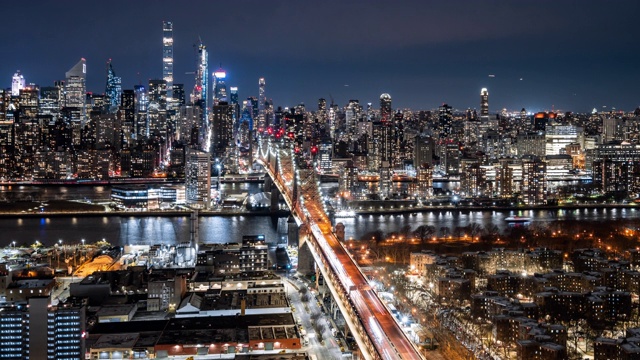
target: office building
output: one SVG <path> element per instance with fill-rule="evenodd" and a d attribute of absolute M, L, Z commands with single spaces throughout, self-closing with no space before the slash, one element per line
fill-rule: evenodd
<path fill-rule="evenodd" d="M 557 125 L 547 125 L 545 133 L 545 155 L 557 155 L 565 153 L 567 146 L 576 143 L 584 145 L 584 135 L 582 127 L 571 125 Z"/>
<path fill-rule="evenodd" d="M 605 193 L 612 192 L 625 192 L 631 195 L 640 193 L 640 145 L 626 142 L 617 141 L 613 141 L 606 144 L 600 145 L 596 148 L 593 164 L 593 180 L 601 192 Z"/>
<path fill-rule="evenodd" d="M 547 168 L 546 163 L 537 157 L 529 157 L 522 160 L 522 183 L 521 192 L 523 196 L 523 202 L 528 205 L 542 205 L 547 203 Z"/>
<path fill-rule="evenodd" d="M 265 130 L 268 125 L 266 122 L 266 95 L 265 91 L 266 83 L 265 78 L 260 77 L 259 82 L 259 94 L 257 104 L 257 112 L 258 110 L 257 119 L 258 119 L 257 123 L 257 127 L 258 133 L 260 133 Z"/>
<path fill-rule="evenodd" d="M 226 148 L 233 145 L 233 107 L 225 101 L 220 101 L 213 107 L 212 114 L 212 128 L 211 135 L 212 133 L 211 149 L 212 157 L 217 157 L 221 158 L 225 155 Z"/>
<path fill-rule="evenodd" d="M 481 119 L 485 120 L 484 119 L 488 120 L 489 115 L 489 111 L 488 96 L 489 96 L 487 88 L 482 88 L 480 95 L 481 96 L 480 113 Z"/>
<path fill-rule="evenodd" d="M 24 77 L 21 73 L 19 69 L 13 76 L 12 79 L 11 96 L 19 96 L 20 90 L 22 90 L 25 86 L 25 81 Z"/>
<path fill-rule="evenodd" d="M 192 104 L 201 108 L 201 128 L 206 129 L 208 124 L 208 83 L 209 85 L 208 76 L 208 53 L 205 45 L 201 43 L 198 46 L 198 59 L 194 89 L 191 95 L 191 102 Z"/>
<path fill-rule="evenodd" d="M 391 101 L 392 101 L 391 97 L 388 93 L 384 93 L 380 95 L 380 114 L 381 122 L 385 123 L 391 121 L 392 119 L 392 105 Z"/>
<path fill-rule="evenodd" d="M 172 103 L 173 101 L 173 42 L 173 23 L 169 21 L 163 21 L 163 79 L 167 85 L 167 97 L 169 102 Z"/>
<path fill-rule="evenodd" d="M 187 204 L 195 208 L 208 209 L 211 202 L 211 162 L 209 153 L 190 148 L 186 156 L 185 181 L 185 188 Z"/>
<path fill-rule="evenodd" d="M 79 120 L 84 121 L 86 114 L 86 66 L 86 60 L 82 57 L 65 75 L 66 79 L 65 86 L 65 101 L 64 106 L 68 108 L 74 108 L 79 111 L 73 113 L 79 114 L 79 118 L 75 118 L 78 116 L 72 116 L 72 120 L 80 121 Z"/>
<path fill-rule="evenodd" d="M 146 88 L 142 85 L 134 85 L 135 103 L 135 126 L 134 133 L 136 139 L 141 139 L 148 136 L 147 115 L 147 110 L 149 102 L 148 94 Z"/>
<path fill-rule="evenodd" d="M 221 68 L 213 73 L 213 81 L 214 79 L 213 88 L 213 104 L 214 106 L 221 102 L 228 102 L 227 86 L 225 82 L 226 76 L 226 72 Z"/>
<path fill-rule="evenodd" d="M 121 77 L 116 76 L 112 63 L 110 58 L 107 64 L 107 76 L 105 94 L 106 97 L 105 102 L 105 107 L 108 112 L 115 112 L 118 108 L 120 104 L 122 91 L 122 81 Z"/>
<path fill-rule="evenodd" d="M 84 304 L 61 303 L 56 306 L 50 306 L 50 297 L 30 297 L 26 305 L 8 305 L 0 310 L 0 346 L 2 350 L 0 357 L 4 359 L 40 359 L 73 360 L 84 358 L 85 326 L 85 308 Z"/>

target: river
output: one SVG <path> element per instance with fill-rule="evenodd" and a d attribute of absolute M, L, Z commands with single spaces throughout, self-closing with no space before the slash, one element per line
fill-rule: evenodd
<path fill-rule="evenodd" d="M 189 216 L 145 216 L 127 216 L 91 216 L 0 218 L 0 246 L 11 244 L 13 240 L 18 244 L 30 244 L 38 240 L 49 246 L 61 239 L 66 244 L 80 243 L 83 238 L 88 244 L 104 239 L 115 245 L 138 244 L 172 244 L 189 240 Z M 452 231 L 457 227 L 464 227 L 474 222 L 484 228 L 494 224 L 502 231 L 510 225 L 503 219 L 510 215 L 519 215 L 533 218 L 531 224 L 547 225 L 556 222 L 597 222 L 605 225 L 612 220 L 623 220 L 637 224 L 640 219 L 640 209 L 630 208 L 621 209 L 607 208 L 602 209 L 501 211 L 469 211 L 447 210 L 395 215 L 366 215 L 337 220 L 346 225 L 345 233 L 346 237 L 360 238 L 366 234 L 378 230 L 385 232 L 399 231 L 407 225 L 414 229 L 421 225 L 432 225 L 438 230 L 444 226 Z M 207 243 L 240 242 L 243 235 L 262 234 L 271 242 L 281 242 L 286 229 L 283 219 L 276 219 L 269 216 L 237 216 L 233 217 L 201 216 L 199 222 L 200 241 Z M 109 198 L 110 189 L 105 186 L 39 187 L 25 186 L 18 189 L 0 188 L 0 196 L 17 191 L 49 199 L 76 199 L 84 197 L 97 201 Z M 262 190 L 262 184 L 223 184 L 223 193 L 254 193 Z"/>

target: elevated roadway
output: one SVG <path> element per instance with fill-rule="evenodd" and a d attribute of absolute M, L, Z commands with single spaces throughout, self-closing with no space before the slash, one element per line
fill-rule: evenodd
<path fill-rule="evenodd" d="M 327 281 L 327 284 L 360 348 L 365 359 L 425 359 L 416 346 L 405 334 L 393 316 L 370 286 L 366 277 L 333 232 L 331 223 L 325 212 L 318 190 L 314 183 L 315 176 L 310 176 L 312 183 L 307 179 L 300 179 L 301 175 L 297 169 L 288 149 L 284 150 L 273 144 L 264 145 L 258 149 L 258 158 L 284 198 L 303 233 L 301 241 L 306 241 L 316 264 Z"/>

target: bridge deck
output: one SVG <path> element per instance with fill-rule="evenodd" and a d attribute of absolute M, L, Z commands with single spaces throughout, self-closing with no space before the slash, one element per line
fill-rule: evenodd
<path fill-rule="evenodd" d="M 332 226 L 321 204 L 304 196 L 308 200 L 301 202 L 293 202 L 291 198 L 292 190 L 285 184 L 291 184 L 294 177 L 291 171 L 275 171 L 270 164 L 264 161 L 267 171 L 283 195 L 293 214 L 299 222 L 309 226 L 311 233 L 310 240 L 315 242 L 314 247 L 321 249 L 323 258 L 330 264 L 330 270 L 340 281 L 342 288 L 335 291 L 342 291 L 343 298 L 347 298 L 349 303 L 343 305 L 354 310 L 358 319 L 351 319 L 360 323 L 377 352 L 371 357 L 386 359 L 424 359 L 417 348 L 408 338 L 387 308 L 383 304 L 369 284 L 365 276 L 332 231 Z"/>

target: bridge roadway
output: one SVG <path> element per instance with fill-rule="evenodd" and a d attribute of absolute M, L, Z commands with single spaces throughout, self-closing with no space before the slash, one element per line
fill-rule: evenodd
<path fill-rule="evenodd" d="M 283 195 L 294 215 L 302 223 L 306 224 L 309 228 L 312 236 L 309 236 L 311 253 L 320 252 L 313 255 L 319 267 L 329 265 L 330 269 L 322 269 L 323 274 L 330 270 L 329 277 L 338 279 L 342 288 L 330 287 L 356 339 L 366 359 L 424 359 L 414 343 L 409 340 L 389 310 L 385 307 L 369 284 L 365 276 L 332 231 L 332 226 L 321 204 L 302 193 L 301 201 L 293 203 L 291 197 L 291 190 L 285 185 L 293 180 L 293 174 L 285 171 L 281 173 L 274 171 L 266 161 L 261 161 L 272 179 Z M 357 329 L 363 328 L 369 341 L 376 349 L 367 349 Z"/>

